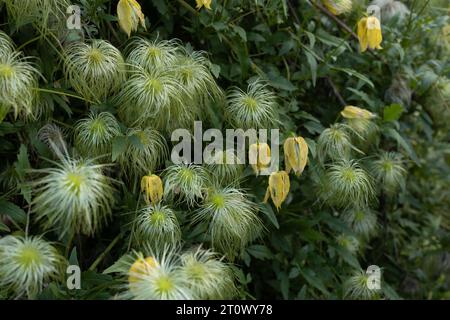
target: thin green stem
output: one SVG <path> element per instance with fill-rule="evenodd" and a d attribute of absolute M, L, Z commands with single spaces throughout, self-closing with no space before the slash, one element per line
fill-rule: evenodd
<path fill-rule="evenodd" d="M 91 104 L 95 104 L 95 102 L 84 98 L 80 96 L 73 94 L 68 93 L 54 90 L 39 88 L 33 88 L 34 90 L 42 92 L 57 94 L 74 98 L 87 102 Z"/>
<path fill-rule="evenodd" d="M 90 271 L 94 271 L 98 265 L 104 258 L 112 249 L 120 239 L 122 237 L 122 233 L 119 233 L 108 246 L 97 258 L 88 269 Z"/>

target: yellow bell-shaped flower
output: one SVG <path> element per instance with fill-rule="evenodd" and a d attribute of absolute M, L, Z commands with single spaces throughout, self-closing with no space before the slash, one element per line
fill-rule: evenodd
<path fill-rule="evenodd" d="M 271 157 L 271 151 L 269 145 L 266 143 L 260 143 L 258 142 L 249 146 L 249 162 L 257 176 L 264 170 L 270 167 Z"/>
<path fill-rule="evenodd" d="M 285 140 L 284 147 L 285 160 L 286 172 L 289 173 L 292 169 L 296 175 L 300 175 L 303 171 L 307 163 L 308 159 L 308 150 L 309 152 L 308 146 L 305 140 L 301 137 L 291 137 Z"/>
<path fill-rule="evenodd" d="M 366 52 L 367 48 L 372 49 L 382 49 L 381 45 L 382 39 L 381 25 L 379 19 L 373 16 L 368 17 L 364 17 L 358 22 L 357 29 L 357 34 L 359 39 L 361 52 Z"/>
<path fill-rule="evenodd" d="M 139 23 L 146 29 L 145 22 L 145 17 L 142 11 L 140 4 L 135 0 L 120 0 L 117 6 L 117 12 L 118 16 L 119 24 L 123 31 L 127 33 L 128 37 L 130 37 L 132 31 L 137 31 Z"/>
<path fill-rule="evenodd" d="M 280 172 L 275 172 L 270 175 L 269 179 L 269 183 L 264 200 L 266 204 L 270 196 L 274 204 L 278 210 L 286 199 L 289 193 L 290 187 L 290 181 L 288 173 L 285 171 L 278 171 Z"/>
<path fill-rule="evenodd" d="M 207 9 L 211 10 L 211 4 L 212 0 L 196 0 L 196 9 L 200 10 L 203 6 Z"/>
<path fill-rule="evenodd" d="M 374 118 L 375 116 L 374 114 L 367 110 L 358 107 L 352 106 L 346 106 L 342 112 L 341 110 L 341 114 L 344 118 L 349 119 L 364 119 L 368 120 Z"/>
<path fill-rule="evenodd" d="M 138 275 L 142 275 L 147 273 L 151 271 L 151 269 L 157 266 L 157 264 L 156 260 L 152 257 L 148 257 L 144 259 L 142 258 L 138 258 L 133 264 L 130 268 L 128 272 L 129 277 L 128 278 L 129 283 L 131 284 L 135 283 L 140 280 Z"/>
<path fill-rule="evenodd" d="M 158 176 L 153 174 L 148 176 L 144 176 L 141 181 L 141 189 L 145 194 L 145 198 L 144 198 L 147 204 L 151 204 L 150 203 L 154 204 L 158 203 L 162 200 L 163 194 L 163 184 L 161 178 Z"/>

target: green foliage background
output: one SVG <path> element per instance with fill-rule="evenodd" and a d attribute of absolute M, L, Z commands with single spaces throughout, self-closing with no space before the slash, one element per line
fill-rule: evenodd
<path fill-rule="evenodd" d="M 179 39 L 189 48 L 206 51 L 212 63 L 211 71 L 222 89 L 234 86 L 245 88 L 249 79 L 256 76 L 266 79 L 278 96 L 280 125 L 283 140 L 292 133 L 306 137 L 310 148 L 310 163 L 300 178 L 291 175 L 291 193 L 279 212 L 270 205 L 264 205 L 260 213 L 267 231 L 263 238 L 250 245 L 235 263 L 238 276 L 239 298 L 312 299 L 336 299 L 351 298 L 346 293 L 346 282 L 357 270 L 364 270 L 370 265 L 380 265 L 383 275 L 383 289 L 378 298 L 449 299 L 450 295 L 449 124 L 449 57 L 450 35 L 442 30 L 448 25 L 446 1 L 403 1 L 412 13 L 403 21 L 382 22 L 384 50 L 359 53 L 357 40 L 350 33 L 308 1 L 282 0 L 212 0 L 212 10 L 195 10 L 195 1 L 156 0 L 141 2 L 148 30 L 139 29 L 138 34 L 146 38 Z M 49 167 L 45 159 L 52 157 L 48 147 L 37 138 L 37 131 L 47 123 L 56 123 L 67 131 L 70 142 L 74 124 L 92 109 L 116 112 L 117 106 L 109 99 L 100 105 L 90 105 L 73 97 L 77 93 L 63 79 L 60 48 L 69 42 L 87 39 L 106 39 L 123 52 L 128 38 L 118 27 L 116 13 L 117 1 L 101 0 L 71 1 L 82 7 L 83 35 L 75 31 L 59 31 L 56 37 L 40 34 L 32 24 L 17 25 L 9 17 L 0 0 L 0 29 L 7 33 L 27 56 L 34 57 L 43 77 L 38 84 L 51 109 L 46 116 L 32 121 L 14 117 L 10 113 L 0 124 L 0 191 L 0 236 L 24 233 L 29 218 L 29 233 L 38 235 L 44 232 L 30 213 L 31 190 L 27 182 L 34 178 L 28 169 Z M 316 147 L 318 137 L 323 130 L 339 120 L 339 113 L 345 105 L 355 105 L 377 114 L 381 135 L 378 143 L 367 155 L 373 155 L 381 150 L 403 153 L 407 172 L 406 185 L 391 198 L 380 192 L 374 207 L 379 225 L 378 234 L 361 242 L 359 251 L 352 252 L 337 243 L 339 234 L 352 234 L 352 230 L 341 220 L 342 210 L 317 201 L 321 194 L 314 179 L 317 164 Z M 63 282 L 52 283 L 41 293 L 40 298 L 110 299 L 116 292 L 111 285 L 118 281 L 113 275 L 101 273 L 126 253 L 130 229 L 126 212 L 133 212 L 138 204 L 139 192 L 125 181 L 117 191 L 112 221 L 96 237 L 76 236 L 72 241 L 67 238 L 60 240 L 51 231 L 44 234 L 71 262 L 79 264 L 83 270 L 82 291 L 68 291 Z M 255 177 L 247 168 L 242 186 L 261 204 L 267 187 L 267 177 Z M 183 237 L 186 246 L 201 242 L 208 248 L 208 242 L 188 226 L 186 208 L 180 205 Z M 368 4 L 362 0 L 355 0 L 352 13 L 336 18 L 354 31 Z M 227 128 L 227 124 L 218 106 L 211 106 L 210 127 Z M 405 82 L 405 87 L 395 87 L 395 80 L 400 76 Z M 120 168 L 116 166 L 113 173 L 117 176 Z"/>

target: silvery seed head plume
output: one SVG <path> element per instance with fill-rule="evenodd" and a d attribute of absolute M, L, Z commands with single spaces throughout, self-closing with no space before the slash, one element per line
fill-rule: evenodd
<path fill-rule="evenodd" d="M 179 40 L 156 40 L 152 41 L 138 37 L 132 39 L 126 50 L 128 53 L 126 62 L 132 67 L 140 67 L 149 72 L 158 69 L 170 68 L 176 59 L 176 55 L 180 48 Z"/>
<path fill-rule="evenodd" d="M 343 213 L 342 218 L 349 227 L 358 235 L 365 236 L 363 237 L 368 238 L 376 233 L 378 228 L 377 219 L 376 213 L 375 213 L 369 208 L 349 208 Z"/>
<path fill-rule="evenodd" d="M 398 188 L 404 187 L 405 177 L 407 172 L 403 164 L 402 158 L 400 154 L 393 152 L 386 152 L 379 155 L 376 159 L 371 162 L 371 171 L 377 182 L 379 186 L 383 189 L 391 196 Z"/>
<path fill-rule="evenodd" d="M 125 298 L 137 300 L 190 300 L 196 298 L 195 293 L 190 289 L 188 280 L 181 271 L 181 267 L 179 253 L 177 249 L 166 247 L 163 251 L 156 254 L 152 253 L 145 255 L 140 253 L 129 255 L 124 261 L 124 266 L 127 266 L 125 274 L 128 277 L 127 290 L 121 295 Z"/>
<path fill-rule="evenodd" d="M 320 193 L 322 198 L 330 205 L 345 208 L 351 205 L 353 206 L 366 207 L 375 197 L 376 193 L 374 187 L 374 182 L 372 177 L 354 160 L 344 160 L 331 164 L 327 167 L 324 179 L 321 183 L 322 184 L 321 188 L 325 188 Z"/>
<path fill-rule="evenodd" d="M 73 88 L 86 99 L 96 102 L 102 102 L 110 95 L 116 92 L 120 87 L 125 78 L 125 68 L 123 58 L 119 50 L 105 40 L 92 40 L 87 43 L 78 42 L 70 44 L 66 49 L 64 63 L 64 71 L 67 79 Z"/>
<path fill-rule="evenodd" d="M 165 196 L 171 199 L 175 199 L 179 201 L 185 201 L 190 206 L 196 204 L 199 200 L 203 199 L 205 189 L 212 183 L 210 175 L 204 167 L 192 164 L 183 164 L 179 165 L 173 165 L 167 168 L 164 174 L 165 188 L 164 186 Z"/>
<path fill-rule="evenodd" d="M 212 251 L 202 249 L 199 247 L 186 251 L 181 256 L 181 271 L 188 282 L 191 289 L 199 299 L 211 299 L 215 300 L 220 299 L 231 299 L 235 296 L 237 292 L 234 281 L 234 275 L 232 270 L 229 265 L 224 262 L 217 254 Z"/>
<path fill-rule="evenodd" d="M 174 211 L 167 206 L 165 206 L 158 204 L 153 205 L 149 205 L 143 208 L 139 211 L 135 221 L 133 224 L 136 226 L 134 242 L 141 246 L 143 245 L 152 248 L 164 248 L 164 246 L 169 245 L 176 246 L 181 239 L 181 231 L 179 223 Z"/>
<path fill-rule="evenodd" d="M 52 162 L 56 167 L 43 169 L 35 169 L 35 173 L 43 175 L 31 183 L 35 195 L 32 204 L 32 208 L 38 221 L 42 221 L 44 228 L 56 228 L 61 238 L 68 233 L 81 233 L 87 235 L 92 235 L 100 229 L 109 219 L 115 201 L 114 196 L 113 180 L 104 174 L 105 165 L 96 164 L 91 160 L 74 159 L 64 155 L 58 162 Z"/>
<path fill-rule="evenodd" d="M 111 153 L 113 139 L 121 134 L 120 126 L 114 116 L 108 112 L 95 113 L 91 112 L 88 117 L 78 121 L 75 127 L 75 145 L 80 152 L 86 156 L 101 156 Z"/>
<path fill-rule="evenodd" d="M 222 188 L 218 187 L 213 187 L 208 190 L 207 195 L 200 207 L 195 213 L 193 223 L 203 223 L 208 225 L 208 234 L 214 249 L 227 255 L 228 258 L 233 259 L 238 255 L 253 241 L 261 235 L 264 228 L 262 223 L 257 214 L 258 210 L 256 204 L 249 200 L 243 191 L 235 188 L 229 187 Z"/>
<path fill-rule="evenodd" d="M 321 162 L 324 162 L 328 159 L 334 160 L 349 159 L 351 154 L 352 150 L 356 150 L 351 141 L 351 134 L 353 131 L 349 126 L 342 124 L 334 124 L 329 128 L 325 129 L 321 134 L 318 139 L 317 146 L 318 150 L 317 151 L 318 157 Z"/>
<path fill-rule="evenodd" d="M 150 172 L 154 172 L 159 165 L 166 159 L 168 151 L 166 141 L 162 135 L 156 130 L 150 129 L 132 128 L 128 130 L 127 135 L 128 139 L 134 141 L 128 144 L 125 150 L 118 158 L 119 163 L 123 169 L 126 176 L 130 179 L 136 179 L 140 181 L 142 177 Z"/>
<path fill-rule="evenodd" d="M 4 109 L 2 114 L 6 115 L 7 112 L 12 111 L 16 117 L 20 114 L 26 116 L 34 116 L 34 104 L 36 96 L 35 88 L 37 87 L 39 72 L 29 60 L 28 58 L 23 57 L 21 53 L 13 51 L 0 55 L 0 92 L 2 93 L 0 96 L 0 105 Z"/>
<path fill-rule="evenodd" d="M 117 98 L 117 103 L 119 106 L 119 117 L 129 126 L 151 126 L 158 129 L 167 130 L 170 128 L 177 128 L 189 126 L 197 114 L 195 106 L 186 104 L 192 101 L 186 98 L 192 96 L 176 79 L 170 69 L 157 69 L 148 71 L 140 67 L 136 67 L 136 70 L 132 71 L 128 80 L 124 83 L 120 92 Z"/>
<path fill-rule="evenodd" d="M 5 290 L 11 293 L 12 297 L 17 298 L 35 298 L 38 293 L 40 293 L 44 285 L 53 280 L 60 279 L 64 259 L 52 245 L 39 237 L 32 237 L 12 236 L 10 235 L 0 239 L 0 287 Z"/>
<path fill-rule="evenodd" d="M 250 82 L 245 92 L 239 88 L 235 87 L 229 89 L 227 95 L 227 104 L 225 108 L 225 113 L 228 120 L 231 124 L 237 128 L 248 129 L 268 128 L 273 126 L 275 124 L 277 117 L 277 99 L 275 94 L 269 89 L 268 84 L 261 79 L 257 79 Z"/>

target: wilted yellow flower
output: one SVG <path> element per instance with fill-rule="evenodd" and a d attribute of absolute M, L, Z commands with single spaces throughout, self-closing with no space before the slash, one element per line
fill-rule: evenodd
<path fill-rule="evenodd" d="M 141 181 L 141 188 L 142 192 L 145 192 L 145 200 L 147 204 L 151 204 L 149 203 L 155 204 L 160 202 L 163 196 L 163 184 L 161 178 L 158 176 L 153 174 L 148 176 L 144 176 Z"/>
<path fill-rule="evenodd" d="M 339 14 L 350 12 L 352 8 L 352 1 L 350 0 L 322 0 L 323 5 L 334 15 L 341 15 Z"/>
<path fill-rule="evenodd" d="M 148 257 L 144 259 L 140 258 L 137 259 L 130 268 L 128 273 L 129 275 L 128 280 L 130 284 L 134 283 L 138 281 L 139 281 L 139 275 L 142 275 L 147 273 L 151 271 L 151 269 L 157 266 L 157 264 L 156 260 L 152 257 Z"/>
<path fill-rule="evenodd" d="M 281 205 L 286 199 L 288 195 L 290 188 L 290 181 L 288 173 L 285 171 L 278 171 L 280 172 L 275 172 L 270 175 L 269 179 L 269 183 L 264 200 L 264 203 L 266 203 L 270 196 L 278 211 Z"/>
<path fill-rule="evenodd" d="M 382 49 L 381 45 L 382 39 L 381 24 L 377 17 L 372 16 L 370 17 L 364 17 L 358 22 L 357 31 L 358 36 L 360 44 L 360 48 L 361 52 L 366 52 L 367 48 L 374 49 Z"/>
<path fill-rule="evenodd" d="M 120 0 L 117 7 L 117 11 L 119 22 L 120 27 L 127 33 L 128 37 L 130 37 L 132 31 L 136 31 L 138 27 L 139 23 L 146 29 L 145 22 L 145 18 L 142 12 L 140 4 L 135 0 Z"/>
<path fill-rule="evenodd" d="M 202 8 L 203 6 L 207 9 L 211 10 L 211 4 L 212 0 L 196 0 L 196 5 L 197 3 L 196 7 L 198 10 Z"/>
<path fill-rule="evenodd" d="M 307 163 L 308 157 L 308 146 L 304 138 L 300 137 L 291 137 L 286 140 L 284 144 L 285 164 L 287 173 L 289 173 L 292 169 L 296 175 L 300 175 L 303 171 Z"/>
<path fill-rule="evenodd" d="M 271 159 L 271 151 L 269 145 L 266 143 L 260 143 L 258 142 L 249 146 L 249 160 L 250 164 L 257 175 L 259 175 L 262 170 L 269 168 Z"/>
<path fill-rule="evenodd" d="M 371 119 L 375 117 L 375 115 L 369 111 L 358 107 L 352 106 L 346 106 L 342 112 L 341 110 L 341 114 L 344 118 L 351 119 L 367 119 L 365 120 Z"/>

